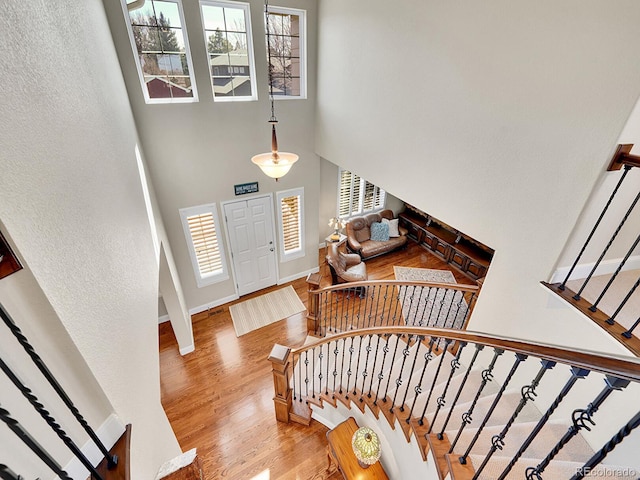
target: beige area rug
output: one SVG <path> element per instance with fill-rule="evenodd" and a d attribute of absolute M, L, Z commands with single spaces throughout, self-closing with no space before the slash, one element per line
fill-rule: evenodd
<path fill-rule="evenodd" d="M 402 306 L 402 315 L 408 325 L 445 328 L 462 329 L 468 310 L 468 306 L 465 300 L 463 292 L 438 288 L 428 288 L 422 289 L 409 286 L 400 286 L 398 298 Z M 394 272 L 396 280 L 456 284 L 455 276 L 449 270 L 440 270 L 394 266 Z"/>
<path fill-rule="evenodd" d="M 238 337 L 257 329 L 306 310 L 304 305 L 296 293 L 292 285 L 284 288 L 259 296 L 231 306 L 229 308 L 235 330 Z"/>
<path fill-rule="evenodd" d="M 640 276 L 640 270 L 630 270 L 620 272 L 607 292 L 597 306 L 598 309 L 609 315 L 614 313 Z M 640 286 L 633 294 L 622 309 L 615 318 L 616 322 L 629 329 L 638 318 L 640 314 Z M 592 303 L 596 301 L 610 279 L 612 274 L 592 277 L 581 295 L 583 298 Z M 576 293 L 582 286 L 585 279 L 578 279 L 567 282 L 567 287 Z M 640 326 L 634 332 L 634 336 L 640 336 Z"/>

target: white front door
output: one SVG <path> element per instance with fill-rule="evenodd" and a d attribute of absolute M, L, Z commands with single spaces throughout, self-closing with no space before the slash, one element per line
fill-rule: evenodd
<path fill-rule="evenodd" d="M 273 228 L 274 222 L 270 197 L 261 197 L 252 199 L 225 204 L 224 209 L 238 291 L 238 295 L 244 295 L 269 286 L 276 284 L 276 257 Z"/>

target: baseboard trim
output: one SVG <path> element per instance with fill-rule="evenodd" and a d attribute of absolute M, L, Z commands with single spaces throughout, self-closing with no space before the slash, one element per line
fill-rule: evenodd
<path fill-rule="evenodd" d="M 164 323 L 170 321 L 170 318 L 168 314 L 167 315 L 163 315 L 158 317 L 158 324 Z"/>
<path fill-rule="evenodd" d="M 96 431 L 96 434 L 107 449 L 111 449 L 122 435 L 125 431 L 125 426 L 121 421 L 116 414 L 112 413 L 102 424 Z M 66 464 L 64 468 L 71 478 L 79 480 L 88 478 L 90 473 L 78 459 L 74 457 L 71 461 Z M 104 457 L 93 441 L 89 440 L 80 448 L 86 458 L 90 461 L 92 465 L 97 466 Z"/>
<path fill-rule="evenodd" d="M 602 275 L 614 273 L 622 261 L 621 257 L 620 259 L 615 259 L 602 261 L 594 273 L 594 275 Z M 595 261 L 590 263 L 578 264 L 572 273 L 570 280 L 577 279 L 586 278 L 595 265 Z M 565 266 L 557 269 L 552 276 L 549 283 L 556 283 L 564 281 L 571 267 L 569 266 Z M 640 269 L 640 255 L 636 255 L 629 258 L 623 267 L 621 271 Z"/>
<path fill-rule="evenodd" d="M 203 305 L 202 305 L 189 309 L 189 315 L 193 315 L 224 304 L 238 299 L 240 297 L 236 294 L 228 296 Z"/>
<path fill-rule="evenodd" d="M 315 267 L 304 272 L 300 272 L 291 276 L 282 278 L 281 277 L 278 281 L 278 285 L 279 285 L 297 280 L 297 279 L 305 277 L 310 274 L 319 272 L 319 267 Z"/>

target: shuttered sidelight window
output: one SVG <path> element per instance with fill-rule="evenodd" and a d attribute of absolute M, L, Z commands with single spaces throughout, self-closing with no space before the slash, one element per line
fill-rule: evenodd
<path fill-rule="evenodd" d="M 303 199 L 303 188 L 300 188 L 277 193 L 280 246 L 280 251 L 281 261 L 285 261 L 304 256 Z"/>
<path fill-rule="evenodd" d="M 200 287 L 224 280 L 228 277 L 224 252 L 220 237 L 215 203 L 201 206 L 181 209 L 180 214 L 198 286 Z"/>
<path fill-rule="evenodd" d="M 385 204 L 386 192 L 382 189 L 360 177 L 356 174 L 340 168 L 339 173 L 338 217 L 345 218 L 371 212 L 383 209 Z"/>

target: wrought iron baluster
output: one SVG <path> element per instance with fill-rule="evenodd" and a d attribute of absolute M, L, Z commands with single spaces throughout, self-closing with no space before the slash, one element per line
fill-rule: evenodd
<path fill-rule="evenodd" d="M 424 355 L 425 363 L 422 370 L 420 378 L 414 389 L 415 394 L 409 414 L 405 422 L 410 423 L 410 418 L 412 417 L 414 408 L 417 401 L 418 397 L 422 391 L 422 382 L 427 368 L 429 364 L 433 357 L 433 349 L 434 345 L 439 339 L 432 337 L 430 338 L 429 347 L 427 353 Z M 440 365 L 442 362 L 443 355 L 441 356 Z M 437 378 L 437 371 L 435 376 Z M 409 387 L 408 385 L 407 390 L 408 392 Z"/>
<path fill-rule="evenodd" d="M 300 361 L 300 354 L 294 354 L 292 358 L 293 371 L 292 375 L 293 389 L 293 401 L 297 400 L 297 393 L 298 393 L 296 385 L 296 368 L 299 369 L 301 368 Z M 296 360 L 297 357 L 297 362 Z"/>
<path fill-rule="evenodd" d="M 387 355 L 389 351 L 389 340 L 391 337 L 391 335 L 387 335 L 387 339 L 383 348 L 383 358 L 380 367 L 380 371 L 378 374 L 378 382 L 375 399 L 373 403 L 376 406 L 379 397 L 380 389 L 384 379 L 384 373 L 385 362 Z"/>
<path fill-rule="evenodd" d="M 355 337 L 351 336 L 351 343 L 349 349 L 349 361 L 347 373 L 347 378 L 346 393 L 345 397 L 348 398 L 350 386 L 349 388 L 352 373 L 353 373 L 351 369 L 352 364 L 353 354 L 355 350 L 353 344 L 354 346 L 354 338 Z"/>
<path fill-rule="evenodd" d="M 379 317 L 379 324 L 382 326 L 386 325 L 385 320 L 391 316 L 385 314 L 387 314 L 387 302 L 389 298 L 389 292 L 388 294 L 389 286 L 390 285 L 385 285 L 384 292 L 382 296 L 383 299 L 382 310 Z M 378 320 L 378 311 L 376 311 L 376 317 Z M 378 304 L 379 306 L 379 301 Z"/>
<path fill-rule="evenodd" d="M 302 365 L 300 365 L 299 373 L 300 389 L 299 401 L 302 402 L 302 392 L 303 388 L 302 371 Z M 299 362 L 304 363 L 306 362 L 302 359 L 302 355 L 300 355 L 299 358 Z M 308 382 L 304 381 L 307 386 L 307 396 L 308 394 Z M 306 368 L 306 363 L 305 366 Z"/>
<path fill-rule="evenodd" d="M 420 297 L 418 300 L 418 306 L 422 305 L 422 312 L 417 316 L 421 319 L 418 323 L 419 326 L 424 327 L 424 314 L 427 310 L 427 306 L 429 305 L 429 287 L 420 286 Z M 424 295 L 425 288 L 428 294 Z M 424 303 L 423 301 L 424 298 Z"/>
<path fill-rule="evenodd" d="M 640 425 L 640 411 L 625 425 L 595 454 L 588 460 L 585 464 L 570 480 L 578 480 L 583 478 L 595 467 L 600 464 L 609 453 L 614 450 L 616 446 L 622 442 L 632 431 Z"/>
<path fill-rule="evenodd" d="M 361 358 L 363 342 L 364 338 L 363 336 L 359 336 L 359 342 L 357 355 L 356 362 L 356 367 L 354 373 L 354 387 L 353 394 L 356 395 L 357 389 L 358 378 L 358 374 L 360 363 L 360 358 Z"/>
<path fill-rule="evenodd" d="M 34 394 L 32 390 L 25 385 L 2 359 L 0 359 L 0 368 L 22 394 L 29 402 L 56 434 L 78 459 L 97 480 L 103 480 L 101 476 L 75 443 L 61 427 L 50 413 Z"/>
<path fill-rule="evenodd" d="M 623 173 L 607 202 L 586 240 L 574 262 L 562 284 L 559 287 L 560 290 L 564 290 L 567 282 L 574 270 L 596 231 L 609 207 L 631 167 L 625 164 Z"/>
<path fill-rule="evenodd" d="M 637 328 L 640 323 L 640 317 L 639 317 L 630 328 L 626 331 L 622 333 L 622 337 L 623 336 L 630 339 L 633 335 L 633 331 Z"/>
<path fill-rule="evenodd" d="M 113 469 L 117 465 L 118 457 L 109 453 L 108 449 L 104 445 L 95 432 L 81 414 L 65 391 L 52 374 L 42 359 L 36 352 L 34 348 L 0 303 L 0 318 L 1 318 L 36 366 L 76 419 L 103 455 L 107 460 L 109 469 Z"/>
<path fill-rule="evenodd" d="M 0 479 L 5 480 L 24 480 L 24 477 L 20 476 L 13 472 L 10 468 L 3 464 L 0 464 Z"/>
<path fill-rule="evenodd" d="M 606 323 L 610 325 L 614 325 L 616 317 L 626 304 L 640 284 L 640 276 L 630 290 L 621 302 L 610 318 L 606 320 Z"/>
<path fill-rule="evenodd" d="M 430 290 L 430 296 L 431 302 L 429 314 L 427 320 L 427 327 L 436 326 L 437 326 L 438 316 L 436 316 L 436 321 L 432 324 L 433 311 L 436 304 L 437 296 L 440 289 L 438 287 L 431 287 Z M 431 299 L 431 294 L 433 291 L 433 296 Z M 435 292 L 434 293 L 434 288 L 435 288 Z"/>
<path fill-rule="evenodd" d="M 640 198 L 640 193 L 639 191 L 634 200 L 629 208 L 609 241 L 598 259 L 592 268 L 590 272 L 584 282 L 582 286 L 573 298 L 576 300 L 580 300 L 582 292 L 591 278 L 609 249 L 631 213 Z"/>
<path fill-rule="evenodd" d="M 480 344 L 475 344 L 475 350 L 473 354 L 472 358 L 466 370 L 463 378 L 456 394 L 440 432 L 436 435 L 439 440 L 443 440 L 445 431 L 454 409 L 461 394 L 465 386 L 471 371 L 474 365 L 478 355 L 480 351 L 484 349 L 484 345 Z"/>
<path fill-rule="evenodd" d="M 414 313 L 414 318 L 408 318 L 410 316 L 413 309 L 414 300 L 415 300 L 416 285 L 412 285 L 412 290 L 409 299 L 410 300 L 409 304 L 407 308 L 407 317 L 405 321 L 407 325 L 415 325 L 415 317 L 416 313 Z M 409 288 L 408 286 L 407 289 Z"/>
<path fill-rule="evenodd" d="M 322 382 L 324 377 L 323 372 L 323 363 L 322 361 L 324 357 L 323 349 L 324 345 L 321 344 L 319 347 L 319 352 L 318 356 L 319 362 L 319 372 L 318 376 L 319 384 L 319 390 L 318 388 L 319 395 L 321 395 L 323 388 Z"/>
<path fill-rule="evenodd" d="M 447 327 L 447 322 L 451 314 L 451 310 L 452 310 L 455 299 L 455 298 L 457 291 L 452 289 L 445 289 L 445 295 L 443 298 L 443 303 L 445 302 L 447 294 L 451 292 L 451 301 L 449 304 L 446 315 L 444 316 L 443 323 L 442 327 L 445 328 Z M 454 315 L 454 319 L 455 321 L 455 317 Z"/>
<path fill-rule="evenodd" d="M 394 364 L 398 346 L 400 340 L 404 335 L 402 334 L 400 335 L 396 335 L 396 344 L 395 342 L 394 350 L 390 364 L 389 374 L 387 379 L 387 383 L 384 396 L 382 400 L 386 403 L 387 401 L 387 396 L 390 380 L 391 380 L 392 370 Z"/>
<path fill-rule="evenodd" d="M 10 412 L 0 406 L 0 421 L 4 422 L 15 435 L 32 451 L 62 480 L 72 480 L 72 479 L 53 458 L 22 426 L 18 421 L 11 417 Z"/>
<path fill-rule="evenodd" d="M 369 392 L 368 391 L 367 397 L 370 398 L 372 397 L 372 384 L 374 380 L 375 372 L 375 367 L 377 363 L 378 354 L 380 342 L 381 337 L 378 335 L 376 335 L 376 346 L 375 350 L 373 363 L 371 369 Z M 364 388 L 363 391 L 364 393 Z"/>
<path fill-rule="evenodd" d="M 466 460 L 476 442 L 501 399 L 512 378 L 523 361 L 527 359 L 527 355 L 519 353 L 515 353 L 516 358 L 500 389 L 494 397 L 493 401 L 483 420 L 477 430 L 465 453 L 459 458 L 460 464 L 466 464 Z"/>
<path fill-rule="evenodd" d="M 316 389 L 315 384 L 315 365 L 316 355 L 315 348 L 314 346 L 311 350 L 312 354 L 311 359 L 311 366 L 312 364 L 311 373 L 311 380 L 312 398 L 315 398 Z"/>
<path fill-rule="evenodd" d="M 376 289 L 380 288 L 375 285 L 367 288 L 371 289 L 370 294 L 371 295 L 367 295 L 367 299 L 365 303 L 365 310 L 367 317 L 367 326 L 376 326 L 376 319 L 373 313 L 375 307 L 377 302 Z"/>
<path fill-rule="evenodd" d="M 337 371 L 339 350 L 338 346 L 340 341 L 339 339 L 335 341 L 335 346 L 333 351 L 334 355 L 334 369 L 332 374 L 333 376 L 333 392 L 337 391 L 336 390 L 336 381 L 338 373 Z"/>
<path fill-rule="evenodd" d="M 521 399 L 509 420 L 499 434 L 493 436 L 491 440 L 492 445 L 489 450 L 482 463 L 477 469 L 472 480 L 477 480 L 481 472 L 483 471 L 490 459 L 497 450 L 502 450 L 505 444 L 504 439 L 508 432 L 520 413 L 529 401 L 534 401 L 537 395 L 535 391 L 545 373 L 556 365 L 556 362 L 548 360 L 541 360 L 542 365 L 537 374 L 529 385 L 522 387 L 521 392 Z"/>
<path fill-rule="evenodd" d="M 393 313 L 391 317 L 391 322 L 389 322 L 389 325 L 395 325 L 398 318 L 399 318 L 399 324 L 405 324 L 403 317 L 402 310 L 403 312 L 401 297 L 403 289 L 403 286 L 396 286 L 397 293 L 392 294 L 395 301 L 393 305 Z M 400 308 L 400 315 L 398 315 L 398 311 Z"/>
<path fill-rule="evenodd" d="M 610 376 L 605 376 L 605 386 L 593 402 L 588 405 L 585 409 L 576 409 L 572 414 L 572 425 L 565 434 L 552 449 L 542 462 L 535 467 L 530 467 L 526 469 L 526 476 L 527 480 L 542 480 L 541 474 L 553 459 L 562 449 L 571 440 L 583 429 L 590 431 L 591 427 L 588 425 L 594 426 L 593 415 L 597 412 L 599 408 L 614 390 L 621 390 L 627 386 L 630 382 L 626 380 Z"/>
<path fill-rule="evenodd" d="M 395 381 L 396 386 L 393 399 L 391 405 L 390 412 L 393 412 L 393 409 L 395 406 L 398 393 L 402 384 L 402 377 L 406 360 L 410 354 L 411 339 L 413 338 L 410 334 L 407 339 L 407 342 L 405 346 L 402 351 L 403 356 L 400 371 L 396 380 Z"/>
<path fill-rule="evenodd" d="M 440 360 L 438 363 L 438 365 L 429 389 L 429 393 L 427 397 L 419 423 L 421 425 L 423 424 L 425 415 L 433 393 L 444 359 L 446 352 L 451 344 L 452 340 L 448 338 L 444 340 L 445 346 L 443 351 L 440 356 Z M 416 402 L 418 396 L 421 392 L 419 388 L 422 382 L 422 376 L 419 383 L 415 389 L 416 393 L 416 397 L 414 398 L 414 402 L 411 408 L 411 412 L 412 412 Z M 433 340 L 437 348 L 437 344 L 441 342 L 439 339 L 431 339 Z M 429 353 L 431 354 L 432 345 L 430 343 L 430 348 Z M 422 374 L 424 376 L 424 369 Z"/>
<path fill-rule="evenodd" d="M 594 312 L 597 310 L 597 306 L 604 296 L 610 287 L 625 264 L 632 253 L 640 242 L 640 235 L 638 235 L 632 245 L 628 250 L 625 256 L 616 269 L 614 273 L 609 280 L 598 297 L 595 302 L 589 309 L 590 311 Z"/>
<path fill-rule="evenodd" d="M 451 369 L 442 393 L 436 400 L 437 407 L 427 433 L 430 434 L 440 411 L 446 404 L 446 395 L 452 379 L 455 373 L 460 366 L 459 360 L 463 350 L 466 346 L 468 342 L 458 342 L 458 350 L 454 358 L 451 362 Z M 421 427 L 424 423 L 424 418 L 426 410 L 422 414 L 420 419 L 418 422 Z"/>
<path fill-rule="evenodd" d="M 365 361 L 364 365 L 364 369 L 362 373 L 363 380 L 362 381 L 362 386 L 360 399 L 362 402 L 364 393 L 366 389 L 366 382 L 368 374 L 367 369 L 369 365 L 369 361 L 370 353 L 372 349 L 371 344 L 373 335 L 368 335 L 368 343 L 365 349 L 366 353 L 367 352 Z M 354 385 L 354 390 L 353 394 L 356 395 L 356 389 Z M 356 373 L 358 371 L 359 365 L 357 365 Z"/>
<path fill-rule="evenodd" d="M 465 427 L 472 422 L 472 415 L 476 405 L 487 383 L 493 379 L 493 370 L 497 361 L 498 357 L 504 353 L 503 349 L 494 348 L 494 355 L 489 365 L 482 373 L 482 380 L 479 388 L 469 408 L 462 416 L 462 422 L 455 438 L 448 453 L 452 453 Z"/>
<path fill-rule="evenodd" d="M 425 336 L 417 336 L 415 345 L 416 349 L 409 375 L 408 375 L 407 379 L 407 386 L 405 390 L 404 396 L 400 405 L 400 411 L 404 413 L 406 399 L 410 388 L 410 384 L 415 368 L 417 359 L 419 355 L 421 346 Z M 433 344 L 433 339 L 430 339 L 430 348 Z M 427 359 L 427 355 L 425 353 L 425 360 Z M 410 416 L 406 417 L 409 418 Z"/>
<path fill-rule="evenodd" d="M 571 367 L 571 376 L 557 396 L 527 437 L 497 480 L 504 480 L 518 460 L 535 439 L 539 433 L 546 424 L 548 420 L 578 380 L 584 378 L 590 373 L 589 370 L 576 367 Z"/>

